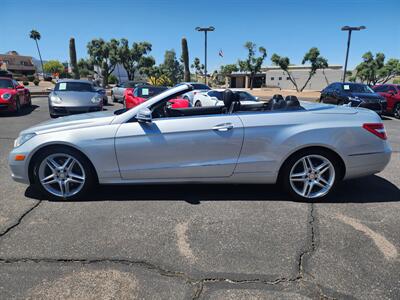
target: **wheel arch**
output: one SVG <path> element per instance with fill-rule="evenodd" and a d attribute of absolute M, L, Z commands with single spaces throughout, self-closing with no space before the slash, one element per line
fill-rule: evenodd
<path fill-rule="evenodd" d="M 294 156 L 300 153 L 314 150 L 320 150 L 328 152 L 334 156 L 339 165 L 340 171 L 340 180 L 341 180 L 345 177 L 346 171 L 346 167 L 345 163 L 343 159 L 339 154 L 338 152 L 327 146 L 316 145 L 314 146 L 308 146 L 297 149 L 292 152 L 286 157 L 283 160 L 278 172 L 278 181 L 282 180 L 281 179 L 283 169 L 288 160 Z"/>
<path fill-rule="evenodd" d="M 33 171 L 34 164 L 36 159 L 41 152 L 48 149 L 62 147 L 71 149 L 71 150 L 79 152 L 87 161 L 92 169 L 94 174 L 95 174 L 95 180 L 97 183 L 99 182 L 98 177 L 97 171 L 92 162 L 86 154 L 82 151 L 76 147 L 73 146 L 69 144 L 61 143 L 57 143 L 53 144 L 48 144 L 36 149 L 31 157 L 29 161 L 28 168 L 28 176 L 30 184 L 34 183 L 33 176 L 34 176 Z"/>

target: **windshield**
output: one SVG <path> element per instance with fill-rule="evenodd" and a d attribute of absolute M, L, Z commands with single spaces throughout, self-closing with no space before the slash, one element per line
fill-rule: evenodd
<path fill-rule="evenodd" d="M 344 84 L 343 86 L 343 90 L 344 92 L 357 93 L 374 93 L 374 92 L 371 88 L 366 85 L 362 84 Z"/>
<path fill-rule="evenodd" d="M 194 84 L 190 84 L 193 86 L 194 90 L 209 90 L 212 89 L 208 86 L 204 84 L 200 84 L 192 83 Z"/>
<path fill-rule="evenodd" d="M 58 83 L 57 83 L 54 90 L 57 91 L 66 91 L 85 92 L 93 92 L 94 90 L 91 84 L 90 83 L 78 82 L 60 82 Z"/>
<path fill-rule="evenodd" d="M 0 79 L 0 88 L 12 88 L 10 89 L 14 88 L 11 80 L 4 79 Z"/>
<path fill-rule="evenodd" d="M 164 91 L 168 89 L 169 88 L 163 87 L 145 87 L 138 89 L 138 97 L 148 99 L 154 96 L 159 94 Z"/>

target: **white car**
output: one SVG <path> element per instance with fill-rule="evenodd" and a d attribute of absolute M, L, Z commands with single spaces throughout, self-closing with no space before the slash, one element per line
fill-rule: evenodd
<path fill-rule="evenodd" d="M 193 90 L 182 95 L 182 98 L 187 100 L 189 101 L 191 106 L 194 106 L 194 96 L 199 93 L 204 92 L 211 90 L 210 87 L 209 87 L 205 84 L 194 82 L 185 82 L 175 85 L 177 86 L 186 84 L 190 84 L 193 88 Z"/>
<path fill-rule="evenodd" d="M 208 106 L 220 106 L 224 105 L 223 100 L 223 93 L 226 89 L 213 89 L 215 90 L 211 90 L 198 93 L 194 95 L 193 104 L 193 105 L 197 107 Z M 240 91 L 235 91 L 240 97 L 240 102 L 243 104 L 252 104 L 259 101 L 258 97 L 256 97 L 245 91 L 242 91 L 238 90 Z"/>

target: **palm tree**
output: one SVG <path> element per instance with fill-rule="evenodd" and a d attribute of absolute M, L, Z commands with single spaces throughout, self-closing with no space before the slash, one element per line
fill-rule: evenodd
<path fill-rule="evenodd" d="M 44 79 L 44 72 L 43 63 L 41 55 L 38 44 L 38 40 L 42 39 L 41 38 L 41 36 L 39 32 L 33 29 L 33 30 L 30 31 L 29 37 L 34 40 L 35 40 L 39 56 L 41 64 L 43 77 Z"/>

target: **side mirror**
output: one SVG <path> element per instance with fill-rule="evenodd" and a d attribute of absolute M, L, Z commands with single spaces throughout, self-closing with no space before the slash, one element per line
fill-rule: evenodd
<path fill-rule="evenodd" d="M 141 123 L 151 123 L 152 121 L 152 114 L 151 110 L 147 108 L 140 109 L 136 116 L 136 119 Z"/>

